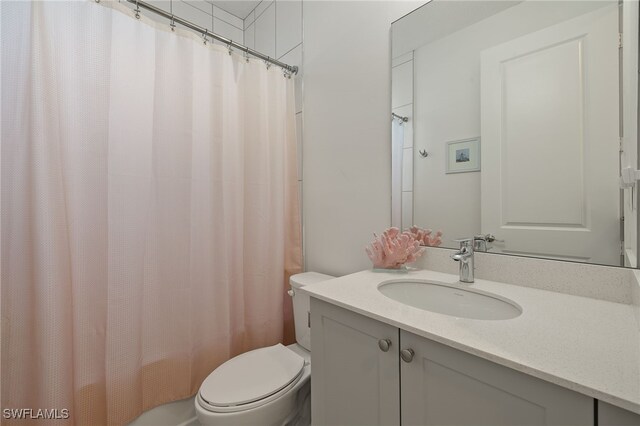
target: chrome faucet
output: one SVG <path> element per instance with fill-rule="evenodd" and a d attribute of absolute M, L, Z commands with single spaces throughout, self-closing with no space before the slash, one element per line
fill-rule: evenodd
<path fill-rule="evenodd" d="M 504 243 L 504 240 L 500 240 L 496 238 L 493 234 L 487 233 L 489 234 L 481 234 L 474 236 L 474 251 L 479 251 L 486 252 L 492 249 L 492 245 L 490 243 L 496 242 L 500 243 Z"/>
<path fill-rule="evenodd" d="M 451 255 L 452 259 L 460 263 L 459 268 L 460 282 L 467 283 L 474 283 L 474 256 L 475 238 L 467 238 L 465 239 L 454 240 L 460 243 L 460 249 Z"/>

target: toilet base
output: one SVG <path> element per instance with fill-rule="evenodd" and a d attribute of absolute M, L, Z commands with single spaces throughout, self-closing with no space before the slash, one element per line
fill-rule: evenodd
<path fill-rule="evenodd" d="M 199 422 L 204 426 L 246 426 L 250 425 L 271 426 L 309 426 L 311 422 L 310 386 L 311 365 L 307 361 L 302 375 L 299 380 L 287 393 L 272 401 L 248 410 L 225 413 L 221 413 L 208 410 L 205 402 L 201 399 L 200 394 L 196 395 L 195 402 L 196 411 Z M 297 353 L 305 350 L 297 345 L 290 345 L 290 349 Z M 307 351 L 305 358 L 310 357 Z"/>

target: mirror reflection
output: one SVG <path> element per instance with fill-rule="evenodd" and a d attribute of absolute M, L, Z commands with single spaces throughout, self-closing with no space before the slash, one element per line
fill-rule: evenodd
<path fill-rule="evenodd" d="M 392 167 L 393 225 L 405 229 L 414 225 L 443 232 L 443 247 L 457 248 L 456 238 L 485 235 L 481 249 L 489 252 L 612 265 L 636 267 L 637 217 L 637 83 L 638 17 L 637 2 L 595 1 L 450 1 L 434 0 L 392 24 Z"/>

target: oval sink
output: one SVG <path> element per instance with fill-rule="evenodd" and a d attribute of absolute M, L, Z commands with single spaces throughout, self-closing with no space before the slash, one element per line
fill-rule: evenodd
<path fill-rule="evenodd" d="M 476 290 L 465 289 L 434 281 L 410 280 L 395 280 L 382 283 L 378 286 L 378 290 L 386 296 L 401 303 L 417 308 L 442 314 L 463 318 L 486 320 L 498 320 L 515 318 L 521 314 L 522 310 L 516 303 L 496 295 Z"/>

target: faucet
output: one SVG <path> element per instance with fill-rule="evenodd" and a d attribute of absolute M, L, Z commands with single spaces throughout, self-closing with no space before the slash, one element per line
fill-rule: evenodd
<path fill-rule="evenodd" d="M 504 240 L 500 240 L 496 238 L 493 234 L 489 233 L 487 234 L 481 234 L 473 236 L 474 244 L 474 251 L 479 251 L 486 252 L 492 249 L 491 243 L 495 242 L 504 243 Z M 458 241 L 460 240 L 455 240 Z"/>
<path fill-rule="evenodd" d="M 488 235 L 478 235 L 474 236 L 474 245 L 473 243 L 474 248 L 474 252 L 479 251 L 483 252 L 487 252 L 490 247 L 488 243 L 493 240 L 490 239 L 491 234 L 486 234 Z"/>
<path fill-rule="evenodd" d="M 467 283 L 474 283 L 474 247 L 477 239 L 473 238 L 460 239 L 455 241 L 460 243 L 460 249 L 451 255 L 452 259 L 460 263 L 459 268 L 460 282 Z"/>

